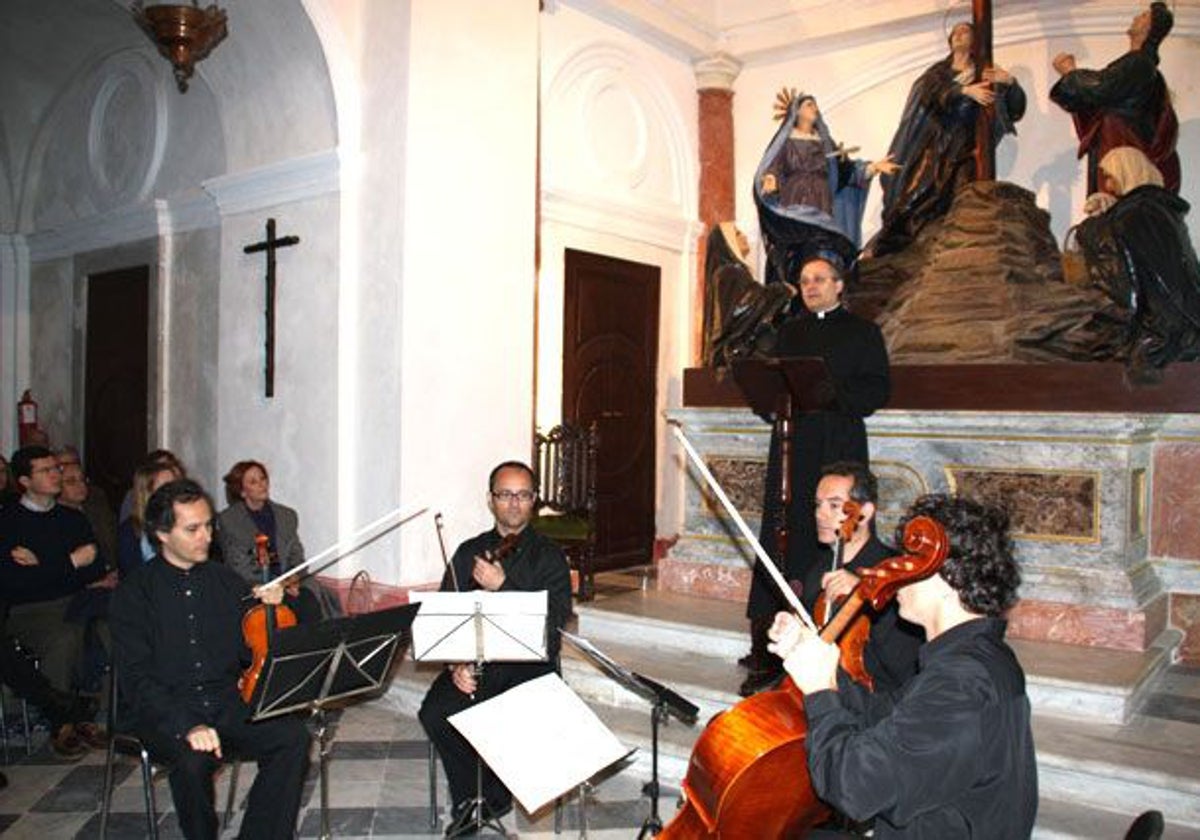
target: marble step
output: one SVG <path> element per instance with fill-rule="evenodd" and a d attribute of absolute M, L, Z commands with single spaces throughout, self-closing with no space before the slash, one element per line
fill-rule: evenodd
<path fill-rule="evenodd" d="M 1137 716 L 1133 713 L 1152 685 L 1160 684 L 1174 635 L 1169 632 L 1156 648 L 1141 654 L 1019 641 L 1013 644 L 1027 671 L 1038 753 L 1040 789 L 1052 815 L 1058 803 L 1131 815 L 1155 807 L 1181 828 L 1200 829 L 1200 725 Z M 743 674 L 732 662 L 745 648 L 744 618 L 720 603 L 682 596 L 634 592 L 599 604 L 578 606 L 578 632 L 623 665 L 669 686 L 701 707 L 701 721 L 737 702 L 736 687 Z M 637 703 L 642 701 L 623 689 L 614 689 L 603 673 L 587 674 L 587 663 L 570 654 L 564 658 L 564 675 L 575 690 L 593 703 Z"/>
<path fill-rule="evenodd" d="M 1143 699 L 1154 678 L 1170 664 L 1171 653 L 1182 638 L 1178 630 L 1166 630 L 1147 651 L 1119 651 L 1016 639 L 1011 643 L 1026 672 L 1028 693 L 1034 710 L 1111 723 L 1125 723 Z M 579 634 L 598 645 L 636 638 L 646 646 L 688 655 L 703 653 L 732 663 L 748 649 L 747 622 L 739 603 L 648 590 L 628 592 L 577 607 Z"/>
<path fill-rule="evenodd" d="M 1100 840 L 1104 838 L 1119 840 L 1124 837 L 1137 815 L 1093 806 L 1042 798 L 1039 803 L 1038 817 L 1030 840 Z M 1162 840 L 1200 840 L 1200 830 L 1167 821 Z"/>
<path fill-rule="evenodd" d="M 1199 726 L 1159 720 L 1129 727 L 1095 724 L 1040 714 L 1034 720 L 1041 797 L 1036 837 L 1050 839 L 1120 837 L 1135 815 L 1152 807 L 1163 812 L 1170 822 L 1167 838 L 1200 838 L 1200 771 L 1195 760 Z M 728 664 L 700 653 L 687 661 L 612 643 L 604 652 L 631 669 L 660 680 L 702 708 L 696 724 L 691 727 L 673 719 L 659 730 L 659 777 L 665 798 L 678 791 L 693 746 L 711 713 L 736 703 L 737 672 L 730 674 Z M 624 744 L 637 750 L 629 763 L 613 770 L 643 782 L 651 779 L 652 727 L 646 701 L 624 689 L 582 657 L 568 650 L 563 656 L 563 677 Z M 404 714 L 414 716 L 437 667 L 403 662 L 384 701 Z M 663 804 L 664 818 L 670 806 Z"/>

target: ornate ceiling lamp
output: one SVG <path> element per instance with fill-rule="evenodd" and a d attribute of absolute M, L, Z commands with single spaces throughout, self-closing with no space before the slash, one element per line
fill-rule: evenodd
<path fill-rule="evenodd" d="M 181 93 L 186 92 L 195 63 L 205 58 L 227 35 L 227 13 L 214 4 L 202 10 L 196 0 L 192 0 L 192 4 L 159 4 L 144 6 L 142 0 L 138 0 L 130 10 L 137 22 L 156 45 L 160 53 L 172 63 L 177 84 Z"/>

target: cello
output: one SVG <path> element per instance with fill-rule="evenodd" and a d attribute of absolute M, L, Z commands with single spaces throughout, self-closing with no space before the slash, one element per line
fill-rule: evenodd
<path fill-rule="evenodd" d="M 828 818 L 832 810 L 817 798 L 808 771 L 806 747 L 807 726 L 802 693 L 788 676 L 777 689 L 757 693 L 713 717 L 695 744 L 683 784 L 684 804 L 659 836 L 668 840 L 747 840 L 799 837 Z M 824 641 L 835 641 L 865 604 L 881 610 L 902 586 L 934 574 L 945 558 L 949 545 L 943 528 L 929 517 L 916 517 L 907 524 L 902 541 L 905 553 L 858 572 L 861 581 L 831 621 L 819 633 Z M 813 627 L 811 619 L 688 441 L 676 424 L 674 431 L 695 465 L 734 520 L 801 621 Z"/>

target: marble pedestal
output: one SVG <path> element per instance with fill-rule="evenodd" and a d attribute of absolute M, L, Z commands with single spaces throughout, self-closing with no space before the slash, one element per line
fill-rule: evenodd
<path fill-rule="evenodd" d="M 879 534 L 889 540 L 899 515 L 917 495 L 929 492 L 959 492 L 1005 503 L 1012 513 L 1017 554 L 1022 566 L 1021 602 L 1010 614 L 1011 637 L 1138 651 L 1148 649 L 1169 625 L 1170 591 L 1164 579 L 1182 594 L 1195 592 L 1200 566 L 1187 559 L 1151 556 L 1152 529 L 1172 526 L 1155 508 L 1155 468 L 1172 473 L 1173 462 L 1200 453 L 1200 418 L 1192 415 L 948 411 L 935 413 L 887 410 L 868 419 L 872 466 L 880 480 Z M 745 599 L 752 553 L 695 474 L 689 473 L 683 533 L 658 566 L 660 588 L 707 597 Z M 756 533 L 770 427 L 745 408 L 684 408 L 671 411 Z M 1166 476 L 1158 485 L 1167 494 Z"/>

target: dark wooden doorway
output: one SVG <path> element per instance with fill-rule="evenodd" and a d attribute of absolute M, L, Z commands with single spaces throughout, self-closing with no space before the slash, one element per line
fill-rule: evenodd
<path fill-rule="evenodd" d="M 118 506 L 130 485 L 133 472 L 147 451 L 147 414 L 149 331 L 149 266 L 138 266 L 94 275 L 88 277 L 85 364 L 85 454 L 87 471 L 92 483 L 102 488 L 114 506 Z"/>
<path fill-rule="evenodd" d="M 656 267 L 568 249 L 565 255 L 565 297 L 563 371 L 563 420 L 583 425 L 596 421 L 599 432 L 597 463 L 597 537 L 595 568 L 601 571 L 651 562 L 655 527 L 655 429 L 660 273 Z"/>

